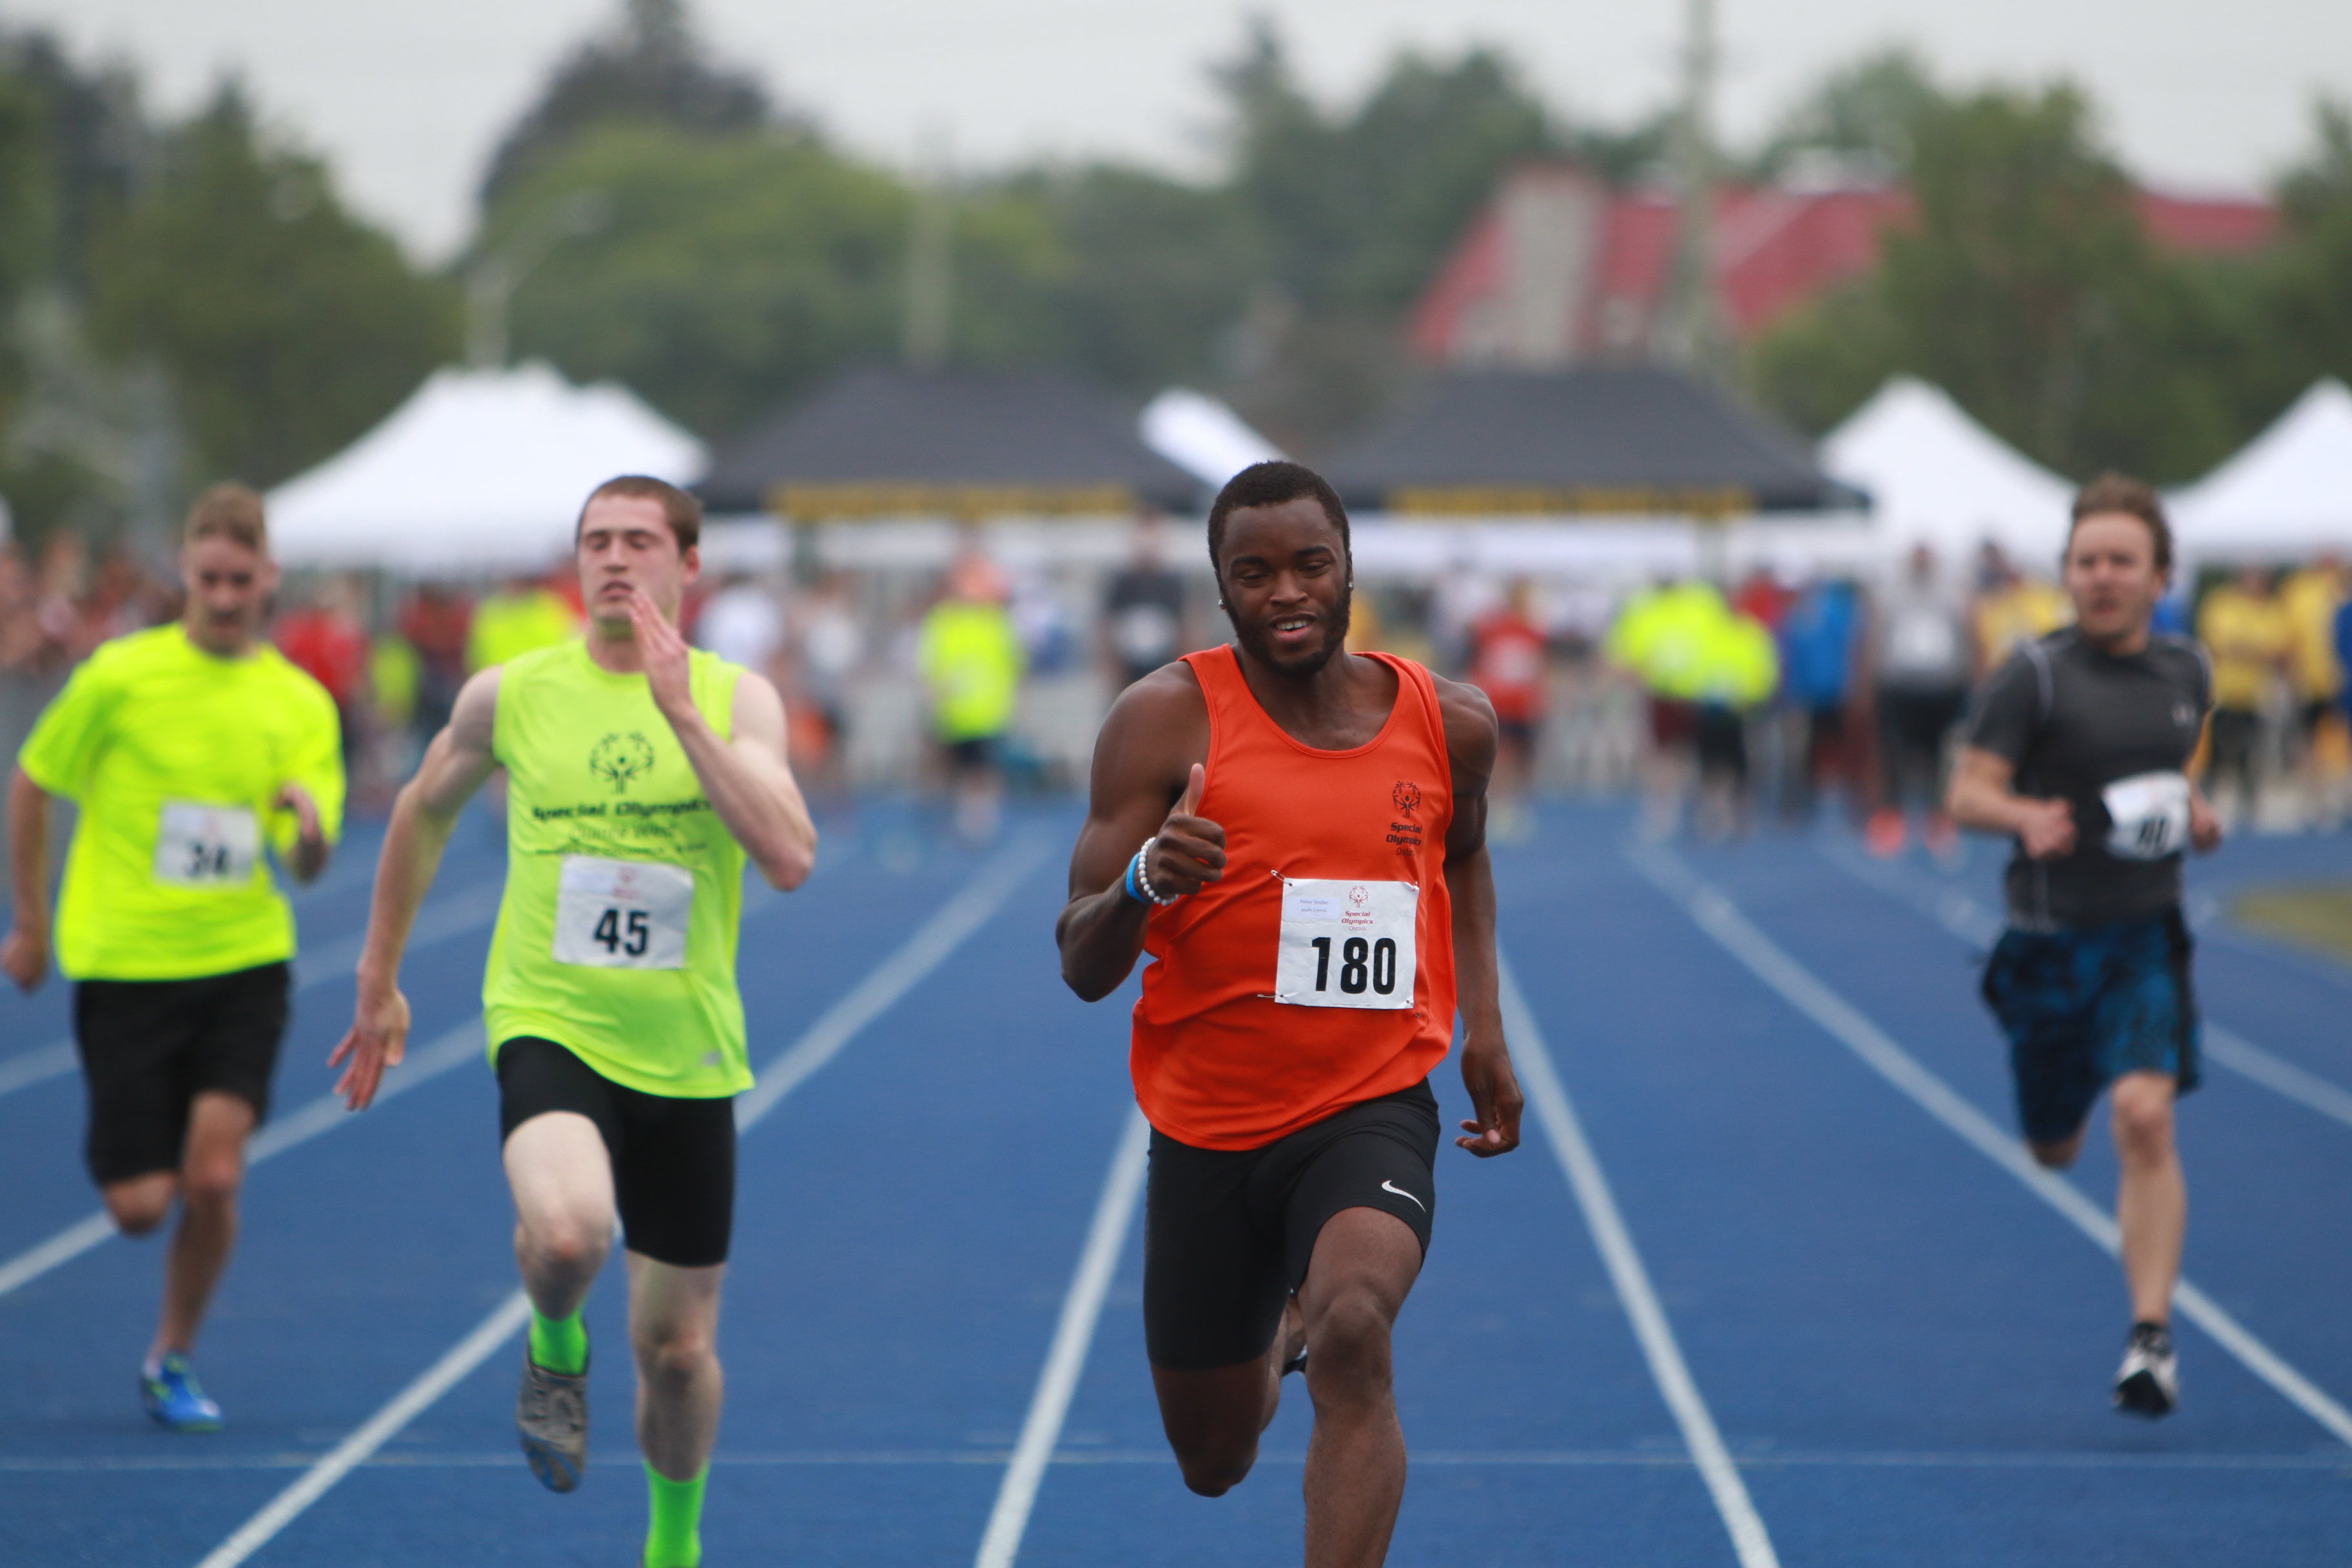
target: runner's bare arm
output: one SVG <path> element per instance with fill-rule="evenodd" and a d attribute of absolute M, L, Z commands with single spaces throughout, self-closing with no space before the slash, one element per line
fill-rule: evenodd
<path fill-rule="evenodd" d="M 2040 858 L 2069 853 L 2074 847 L 2076 833 L 2071 804 L 2063 799 L 2043 800 L 2017 795 L 2012 788 L 2015 768 L 2010 760 L 1979 746 L 1963 747 L 1948 789 L 1947 810 L 1962 826 L 1979 830 L 2016 835 L 2029 858 Z"/>
<path fill-rule="evenodd" d="M 297 838 L 287 869 L 298 884 L 306 885 L 315 880 L 325 870 L 333 848 L 325 837 L 321 818 L 312 796 L 300 784 L 289 782 L 278 792 L 272 801 L 273 808 L 292 812 L 297 819 Z"/>
<path fill-rule="evenodd" d="M 499 671 L 494 667 L 471 677 L 458 694 L 449 724 L 429 745 L 417 773 L 397 796 L 379 861 L 358 975 L 354 1023 L 329 1058 L 329 1067 L 344 1067 L 334 1089 L 353 1110 L 365 1109 L 377 1091 L 384 1069 L 402 1061 L 409 1021 L 409 1006 L 398 988 L 399 968 L 410 931 L 461 811 L 496 766 L 492 752 Z"/>
<path fill-rule="evenodd" d="M 788 764 L 784 710 L 780 696 L 763 676 L 746 670 L 738 680 L 732 705 L 732 739 L 722 741 L 693 700 L 688 644 L 639 589 L 632 600 L 632 616 L 653 699 L 677 736 L 713 809 L 770 886 L 784 891 L 797 888 L 813 870 L 817 834 L 803 795 Z"/>
<path fill-rule="evenodd" d="M 1445 874 L 1452 902 L 1452 935 L 1456 972 L 1457 1003 L 1465 1028 L 1461 1069 L 1476 1117 L 1462 1122 L 1457 1145 L 1484 1159 L 1517 1147 L 1523 1097 L 1512 1066 L 1501 1020 L 1495 932 L 1496 900 L 1486 837 L 1487 787 L 1497 752 L 1497 724 L 1487 696 L 1474 686 L 1438 679 L 1435 682 L 1446 731 L 1454 805 L 1446 839 Z"/>
<path fill-rule="evenodd" d="M 1149 906 L 1129 896 L 1123 886 L 1129 863 L 1146 839 L 1159 836 L 1146 873 L 1163 895 L 1189 893 L 1220 879 L 1225 862 L 1223 828 L 1195 815 L 1209 744 L 1207 705 L 1191 668 L 1179 663 L 1161 669 L 1129 687 L 1115 702 L 1098 734 L 1092 764 L 1089 811 L 1072 856 L 1069 900 L 1055 925 L 1065 982 L 1085 1001 L 1099 1000 L 1119 987 L 1140 953 Z"/>
<path fill-rule="evenodd" d="M 12 769 L 7 806 L 7 826 L 13 900 L 11 931 L 0 946 L 0 967 L 26 994 L 37 990 L 46 977 L 51 958 L 52 920 L 47 884 L 47 843 L 50 817 L 50 796 L 19 767 Z"/>

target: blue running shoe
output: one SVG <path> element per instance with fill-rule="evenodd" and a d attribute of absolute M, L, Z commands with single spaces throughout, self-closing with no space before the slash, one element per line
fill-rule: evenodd
<path fill-rule="evenodd" d="M 142 1369 L 140 1386 L 147 1412 L 160 1425 L 178 1432 L 211 1432 L 222 1429 L 222 1414 L 217 1405 L 204 1395 L 184 1356 L 175 1352 L 163 1357 L 157 1375 L 148 1376 Z"/>

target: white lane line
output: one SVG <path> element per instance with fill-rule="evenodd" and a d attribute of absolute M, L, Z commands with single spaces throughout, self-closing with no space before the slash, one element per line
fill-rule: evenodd
<path fill-rule="evenodd" d="M 772 1061 L 762 1078 L 782 1086 L 761 1098 L 768 1083 L 737 1100 L 738 1128 L 747 1131 L 869 1024 L 927 976 L 954 947 L 982 927 L 1042 859 L 1046 849 L 1043 834 L 1024 836 L 981 868 L 963 891 L 940 910 L 863 983 L 828 1009 L 793 1046 Z M 236 1568 L 346 1476 L 505 1344 L 529 1320 L 529 1302 L 519 1289 L 507 1298 L 436 1363 L 281 1492 L 202 1561 L 199 1568 Z M 876 984 L 884 975 L 895 990 Z"/>
<path fill-rule="evenodd" d="M 1645 847 L 1626 851 L 1636 868 L 1756 976 L 1843 1044 L 1914 1102 L 2045 1201 L 2111 1257 L 2120 1257 L 2120 1237 L 2114 1220 L 2071 1184 L 2033 1163 L 2019 1143 L 1750 922 L 1728 899 L 1706 883 L 1676 856 L 1660 847 Z M 2352 1413 L 2297 1371 L 2185 1276 L 2176 1287 L 2175 1304 L 2251 1372 L 2337 1438 L 2352 1445 Z"/>
<path fill-rule="evenodd" d="M 460 891 L 421 910 L 408 947 L 412 952 L 454 938 L 488 923 L 497 915 L 502 887 L 502 883 Z M 73 1072 L 78 1059 L 70 1036 L 0 1061 L 0 1097 Z M 297 953 L 291 989 L 296 993 L 354 973 L 364 939 L 364 931 L 331 942 L 310 953 Z"/>
<path fill-rule="evenodd" d="M 1051 1461 L 1087 1356 L 1107 1294 L 1144 1182 L 1148 1163 L 1150 1127 L 1139 1110 L 1131 1110 L 1112 1161 L 1037 1385 L 975 1557 L 975 1568 L 1009 1568 L 1015 1559 L 1047 1464 Z"/>
<path fill-rule="evenodd" d="M 0 1265 L 1 1298 L 89 1251 L 118 1234 L 103 1208 Z M 481 1016 L 477 1015 L 408 1056 L 405 1065 L 385 1079 L 378 1102 L 390 1100 L 484 1053 Z M 247 1144 L 247 1163 L 249 1168 L 343 1124 L 349 1115 L 340 1099 L 331 1092 L 264 1126 Z"/>
<path fill-rule="evenodd" d="M 518 1289 L 428 1371 L 282 1491 L 203 1560 L 200 1568 L 229 1568 L 240 1564 L 414 1418 L 512 1337 L 529 1319 L 529 1301 Z"/>
<path fill-rule="evenodd" d="M 2352 1128 L 2352 1092 L 2256 1045 L 2208 1018 L 2204 1034 L 2204 1055 L 2249 1079 L 2325 1117 Z M 1955 935 L 1972 943 L 1988 947 L 1999 939 L 2006 921 L 1958 889 L 1934 887 L 1894 868 L 1865 862 L 1846 847 L 1822 849 L 1825 858 L 1851 877 L 1936 919 Z"/>
<path fill-rule="evenodd" d="M 1778 1568 L 1776 1550 L 1691 1373 L 1606 1178 L 1556 1069 L 1537 1019 L 1519 988 L 1508 959 L 1497 949 L 1500 998 L 1506 1033 L 1523 1089 L 1569 1182 L 1664 1402 L 1676 1420 L 1690 1457 L 1715 1502 L 1742 1568 Z"/>

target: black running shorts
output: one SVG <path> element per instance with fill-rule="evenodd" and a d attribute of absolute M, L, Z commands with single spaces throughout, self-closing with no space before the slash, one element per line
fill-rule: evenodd
<path fill-rule="evenodd" d="M 88 1091 L 87 1166 L 100 1186 L 181 1167 L 193 1100 L 202 1093 L 235 1094 L 253 1105 L 257 1121 L 268 1113 L 271 1079 L 289 1012 L 289 966 L 281 962 L 218 975 L 161 981 L 85 980 L 77 984 L 74 999 L 75 1034 Z"/>
<path fill-rule="evenodd" d="M 1288 1296 L 1305 1279 L 1318 1236 L 1328 1219 L 1347 1208 L 1368 1207 L 1390 1213 L 1411 1226 L 1426 1254 L 1434 1203 L 1433 1166 L 1440 1131 L 1436 1099 L 1425 1081 L 1404 1090 L 1355 1105 L 1257 1150 L 1201 1150 L 1152 1131 L 1147 1203 L 1143 1314 L 1150 1361 L 1156 1367 L 1175 1371 L 1209 1370 L 1265 1356 L 1276 1331 Z"/>
<path fill-rule="evenodd" d="M 594 1122 L 608 1151 L 626 1247 L 656 1261 L 682 1268 L 709 1267 L 726 1262 L 730 1238 L 735 1181 L 736 1132 L 731 1098 L 688 1099 L 656 1096 L 614 1083 L 596 1073 L 570 1050 L 546 1038 L 520 1037 L 502 1042 L 497 1053 L 502 1142 L 525 1121 L 550 1111 L 573 1111 Z"/>

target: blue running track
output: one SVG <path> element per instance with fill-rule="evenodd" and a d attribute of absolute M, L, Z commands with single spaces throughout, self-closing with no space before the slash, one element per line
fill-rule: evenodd
<path fill-rule="evenodd" d="M 2126 1316 L 2117 1269 L 2054 1196 L 2000 1163 L 2012 1122 L 2001 1048 L 1974 994 L 1975 963 L 1998 900 L 1997 855 L 1979 843 L 1959 867 L 1867 861 L 1842 834 L 1645 851 L 1616 808 L 1556 806 L 1499 863 L 1502 943 L 1630 1247 L 1613 1275 L 1547 1131 L 1531 1114 L 1522 1152 L 1486 1164 L 1444 1150 L 1436 1245 L 1400 1330 L 1397 1385 L 1414 1466 L 1391 1562 L 1458 1565 L 2341 1565 L 2352 1552 L 2352 970 L 2230 927 L 2231 887 L 2352 874 L 2352 837 L 2249 841 L 2192 872 L 2207 1016 L 2243 1047 L 2182 1109 L 2193 1214 L 2187 1267 L 2225 1335 L 2181 1319 L 2185 1408 L 2165 1424 L 2130 1422 L 2106 1407 Z M 1215 1502 L 1185 1492 L 1161 1443 L 1141 1346 L 1139 1233 L 1113 1178 L 1129 1114 L 1123 1000 L 1086 1008 L 1059 984 L 1051 938 L 1075 808 L 1034 807 L 987 854 L 941 843 L 918 812 L 882 803 L 830 824 L 819 875 L 797 895 L 751 899 L 741 962 L 756 1062 L 835 1047 L 747 1133 L 721 1343 L 730 1392 L 704 1529 L 707 1563 L 974 1564 L 994 1518 L 1001 1563 L 1296 1563 L 1307 1412 L 1296 1380 L 1250 1481 Z M 362 1117 L 305 1112 L 331 1086 L 323 1058 L 348 1022 L 370 835 L 299 905 L 306 962 L 276 1091 L 278 1148 L 251 1173 L 244 1239 L 196 1361 L 229 1428 L 198 1438 L 152 1428 L 133 1386 L 156 1305 L 159 1247 L 75 1231 L 97 1208 L 79 1165 L 80 1086 L 62 1058 L 67 987 L 0 1005 L 0 1564 L 633 1564 L 645 1515 L 617 1267 L 593 1296 L 592 1471 L 579 1494 L 558 1499 L 529 1479 L 510 1426 L 518 1341 L 454 1363 L 446 1392 L 350 1441 L 485 1322 L 515 1289 L 492 1087 L 472 1026 L 501 856 L 486 820 L 464 825 L 404 978 L 421 1047 L 447 1065 Z M 1098 1321 L 1073 1288 L 1107 1184 L 1112 1194 Z M 2068 1186 L 2105 1211 L 2115 1170 L 2102 1133 Z M 1654 1295 L 1664 1341 L 1638 1337 L 1622 1293 L 1626 1256 Z M 1730 1458 L 1711 1479 L 1695 1460 L 1693 1411 Z M 1005 1483 L 1025 1432 L 1041 1468 L 1033 1496 Z M 1695 1401 L 1677 1414 L 1661 1390 L 1662 1354 L 1685 1372 Z M 1725 1499 L 1745 1498 L 1762 1531 L 1736 1544 Z M 1451 1063 L 1436 1079 L 1449 1121 L 1467 1113 Z M 1069 1374 L 1057 1401 L 1044 1373 L 1058 1342 Z"/>

